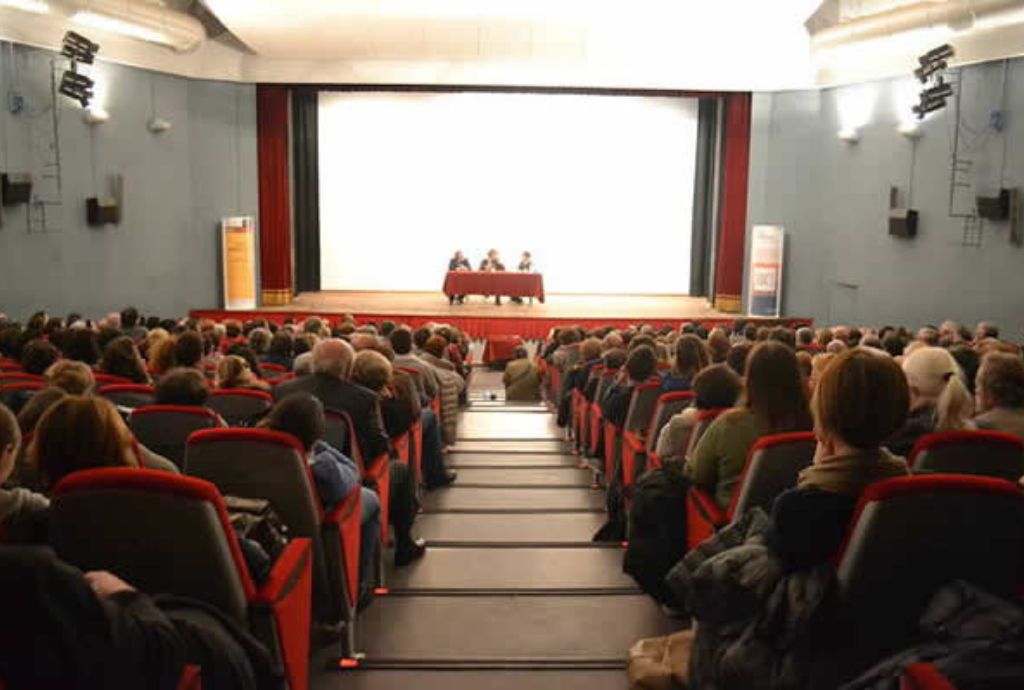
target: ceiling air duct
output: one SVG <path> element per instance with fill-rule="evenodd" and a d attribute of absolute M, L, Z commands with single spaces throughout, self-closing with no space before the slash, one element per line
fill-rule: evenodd
<path fill-rule="evenodd" d="M 949 0 L 942 2 L 924 0 L 896 8 L 819 28 L 808 23 L 813 48 L 826 49 L 881 38 L 912 31 L 934 27 L 945 26 L 958 30 L 973 26 L 978 19 L 996 18 L 1003 13 L 1024 9 L 1023 0 Z"/>
<path fill-rule="evenodd" d="M 148 42 L 168 47 L 177 52 L 188 52 L 194 50 L 205 40 L 206 36 L 202 23 L 192 16 L 153 2 L 142 0 L 57 0 L 50 3 L 65 11 L 72 21 L 78 25 L 129 36 Z"/>

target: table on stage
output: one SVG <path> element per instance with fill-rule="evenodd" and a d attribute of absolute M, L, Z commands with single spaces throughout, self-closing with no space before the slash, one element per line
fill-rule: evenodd
<path fill-rule="evenodd" d="M 453 271 L 446 274 L 443 291 L 448 298 L 457 295 L 474 295 L 511 297 L 536 298 L 543 303 L 545 298 L 542 274 L 522 272 L 493 272 Z"/>

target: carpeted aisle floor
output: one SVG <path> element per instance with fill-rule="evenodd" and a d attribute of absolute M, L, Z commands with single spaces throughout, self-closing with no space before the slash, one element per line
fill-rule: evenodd
<path fill-rule="evenodd" d="M 390 595 L 378 598 L 362 615 L 358 625 L 359 648 L 367 655 L 358 670 L 323 671 L 333 649 L 321 650 L 314 663 L 312 687 L 318 689 L 396 690 L 400 688 L 460 690 L 465 689 L 620 690 L 629 686 L 623 669 L 626 651 L 637 638 L 670 633 L 675 626 L 621 571 L 622 550 L 617 546 L 595 545 L 589 539 L 603 521 L 603 494 L 591 488 L 591 476 L 568 451 L 552 415 L 539 406 L 502 405 L 499 374 L 478 370 L 474 375 L 470 408 L 462 415 L 459 440 L 447 460 L 460 473 L 456 486 L 427 494 L 416 530 L 431 546 L 423 561 L 389 575 Z"/>

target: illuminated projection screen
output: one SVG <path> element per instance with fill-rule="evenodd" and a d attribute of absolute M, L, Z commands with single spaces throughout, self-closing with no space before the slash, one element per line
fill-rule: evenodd
<path fill-rule="evenodd" d="M 476 93 L 368 93 L 327 91 L 319 93 L 319 130 L 321 283 L 324 290 L 439 291 L 453 250 L 462 249 L 476 266 L 489 248 L 497 249 L 509 270 L 516 268 L 521 252 L 529 249 L 550 293 L 688 294 L 698 101 L 688 98 Z"/>

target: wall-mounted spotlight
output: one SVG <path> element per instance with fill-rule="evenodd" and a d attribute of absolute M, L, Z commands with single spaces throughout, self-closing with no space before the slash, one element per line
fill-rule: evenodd
<path fill-rule="evenodd" d="M 62 76 L 59 88 L 60 93 L 79 102 L 83 108 L 87 108 L 93 95 L 94 81 L 87 76 L 71 70 L 66 70 Z"/>
<path fill-rule="evenodd" d="M 948 62 L 955 54 L 954 48 L 950 44 L 945 44 L 927 52 L 918 58 L 919 67 L 913 71 L 915 75 L 925 86 L 930 81 L 934 80 L 933 86 L 924 89 L 919 95 L 920 99 L 918 104 L 911 109 L 920 121 L 927 114 L 941 109 L 946 106 L 946 101 L 953 92 L 952 86 L 944 82 L 941 73 L 948 68 Z"/>
<path fill-rule="evenodd" d="M 851 127 L 846 127 L 839 130 L 838 137 L 842 142 L 849 145 L 856 144 L 860 139 L 860 133 L 859 129 Z"/>
<path fill-rule="evenodd" d="M 86 64 L 93 64 L 96 53 L 100 50 L 100 46 L 82 35 L 72 31 L 67 31 L 63 37 L 61 54 L 69 58 L 75 63 L 80 62 Z"/>

